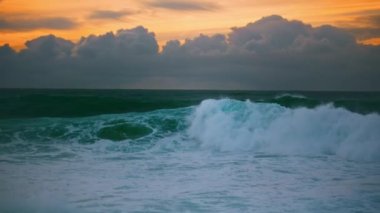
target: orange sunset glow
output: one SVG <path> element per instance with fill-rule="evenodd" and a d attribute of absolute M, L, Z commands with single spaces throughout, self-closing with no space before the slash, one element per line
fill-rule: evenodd
<path fill-rule="evenodd" d="M 99 34 L 120 29 L 126 29 L 141 25 L 155 33 L 158 43 L 162 46 L 167 41 L 173 39 L 183 40 L 187 38 L 191 38 L 200 34 L 228 33 L 231 27 L 242 26 L 268 15 L 277 14 L 290 19 L 297 19 L 314 26 L 318 26 L 327 24 L 347 29 L 353 33 L 359 42 L 367 44 L 380 44 L 379 22 L 380 8 L 380 1 L 376 0 L 337 0 L 333 1 L 323 0 L 314 2 L 299 0 L 284 1 L 276 0 L 259 1 L 253 0 L 241 0 L 231 1 L 223 0 L 215 2 L 204 0 L 189 1 L 157 0 L 84 0 L 80 1 L 42 0 L 0 0 L 0 46 L 7 43 L 16 49 L 22 49 L 25 42 L 42 35 L 51 34 L 75 41 L 90 34 Z"/>

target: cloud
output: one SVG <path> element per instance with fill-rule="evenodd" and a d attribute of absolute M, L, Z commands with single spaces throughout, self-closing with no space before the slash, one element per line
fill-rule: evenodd
<path fill-rule="evenodd" d="M 16 54 L 12 54 L 9 50 L 9 46 L 5 45 L 0 48 L 0 59 L 4 58 L 7 60 L 0 60 L 0 66 L 4 68 L 0 70 L 0 87 L 24 87 L 33 88 L 38 87 L 59 88 L 63 87 L 74 88 L 120 88 L 133 81 L 137 81 L 142 79 L 153 64 L 154 57 L 158 55 L 158 46 L 153 33 L 142 27 L 137 27 L 132 29 L 120 30 L 115 33 L 111 32 L 98 36 L 92 35 L 83 38 L 75 44 L 70 41 L 51 35 L 40 37 L 27 42 L 26 43 L 27 48 Z"/>
<path fill-rule="evenodd" d="M 357 43 L 354 37 L 344 29 L 328 26 L 313 27 L 300 21 L 288 20 L 278 16 L 269 16 L 243 26 L 232 28 L 228 35 L 217 34 L 211 36 L 202 34 L 194 38 L 185 40 L 182 44 L 179 40 L 168 41 L 160 53 L 154 33 L 141 26 L 131 29 L 125 29 L 100 35 L 90 35 L 75 43 L 52 35 L 41 37 L 27 42 L 27 48 L 17 53 L 7 45 L 0 47 L 0 87 L 65 88 L 110 88 L 213 89 L 297 90 L 380 90 L 380 46 L 368 46 Z"/>
<path fill-rule="evenodd" d="M 380 27 L 380 10 L 379 13 L 375 15 L 371 15 L 359 18 L 363 20 L 363 22 L 366 22 L 373 26 L 378 27 Z"/>
<path fill-rule="evenodd" d="M 347 30 L 355 35 L 359 40 L 363 40 L 373 38 L 380 37 L 380 14 L 375 15 L 371 14 L 371 15 L 357 17 L 354 21 L 358 23 L 365 26 L 366 27 L 359 27 L 347 28 Z"/>
<path fill-rule="evenodd" d="M 86 38 L 82 38 L 77 44 L 73 52 L 77 57 L 85 57 L 89 58 L 100 57 L 122 57 L 140 55 L 150 55 L 158 53 L 158 46 L 155 37 L 154 33 L 149 32 L 146 28 L 140 26 L 135 28 L 127 30 L 119 30 L 115 33 L 111 32 L 98 36 L 92 35 Z"/>
<path fill-rule="evenodd" d="M 369 48 L 356 43 L 355 38 L 344 30 L 330 26 L 313 27 L 298 21 L 290 21 L 278 16 L 269 16 L 243 27 L 232 28 L 232 32 L 226 38 L 227 49 L 220 48 L 212 54 L 197 54 L 193 56 L 194 51 L 183 51 L 183 49 L 197 49 L 199 45 L 195 41 L 201 39 L 209 44 L 216 42 L 210 36 L 207 40 L 201 37 L 186 41 L 181 46 L 176 42 L 170 42 L 164 48 L 163 53 L 169 59 L 174 57 L 178 63 L 184 65 L 180 68 L 192 74 L 191 76 L 201 76 L 205 79 L 214 79 L 208 82 L 220 82 L 219 88 L 231 84 L 231 88 L 250 89 L 319 90 L 365 90 L 380 89 L 376 84 L 380 83 L 380 73 L 377 69 L 380 65 L 380 55 L 375 55 L 380 52 L 380 47 Z M 188 76 L 188 73 L 182 73 L 181 75 Z M 212 51 L 213 47 L 208 49 Z"/>
<path fill-rule="evenodd" d="M 366 10 L 343 14 L 349 16 L 354 16 L 353 20 L 347 21 L 339 22 L 339 25 L 343 26 L 343 28 L 354 35 L 357 39 L 362 40 L 363 40 L 380 37 L 380 10 L 377 9 L 373 10 Z"/>
<path fill-rule="evenodd" d="M 253 23 L 250 23 L 243 27 L 238 27 L 232 28 L 232 31 L 229 35 L 229 40 L 232 45 L 241 49 L 251 52 L 265 52 L 280 51 L 292 47 L 298 38 L 307 37 L 311 28 L 311 26 L 306 25 L 301 22 L 297 21 L 289 21 L 279 16 L 272 16 L 266 17 Z"/>
<path fill-rule="evenodd" d="M 380 28 L 348 28 L 346 30 L 352 33 L 357 38 L 360 40 L 364 40 L 374 38 L 379 38 L 380 36 Z"/>
<path fill-rule="evenodd" d="M 354 17 L 360 16 L 364 16 L 379 15 L 380 13 L 380 9 L 370 9 L 368 10 L 362 10 L 350 12 L 346 13 L 348 12 L 346 12 L 339 15 L 352 16 L 356 16 Z"/>
<path fill-rule="evenodd" d="M 48 35 L 46 36 L 42 36 L 33 40 L 29 41 L 28 40 L 25 44 L 27 48 L 21 51 L 20 54 L 22 56 L 28 56 L 28 57 L 36 59 L 36 58 L 40 58 L 44 60 L 51 58 L 65 58 L 69 57 L 74 46 L 74 43 L 68 40 L 63 39 L 57 37 L 53 35 Z"/>
<path fill-rule="evenodd" d="M 232 28 L 232 31 L 229 35 L 229 40 L 230 44 L 238 49 L 258 54 L 271 53 L 278 53 L 312 51 L 321 50 L 332 51 L 332 49 L 338 50 L 342 50 L 353 45 L 356 45 L 355 38 L 342 30 L 331 26 L 326 25 L 314 28 L 310 25 L 305 24 L 299 21 L 290 21 L 278 16 L 269 16 L 240 28 Z"/>
<path fill-rule="evenodd" d="M 61 30 L 70 29 L 74 28 L 78 26 L 78 23 L 74 22 L 74 21 L 67 18 L 62 17 L 42 18 L 13 18 L 9 19 L 2 17 L 0 17 L 0 31 L 30 31 L 38 29 L 50 29 Z"/>
<path fill-rule="evenodd" d="M 179 41 L 176 40 L 168 42 L 163 49 L 163 54 L 187 54 L 191 55 L 200 56 L 214 55 L 219 53 L 221 54 L 225 52 L 228 47 L 225 36 L 221 34 L 217 34 L 210 37 L 202 34 L 197 37 L 193 39 L 187 39 L 183 45 L 181 46 Z"/>
<path fill-rule="evenodd" d="M 174 0 L 153 0 L 155 1 L 151 1 L 147 2 L 147 5 L 158 8 L 169 9 L 169 10 L 190 11 L 205 11 L 217 9 L 218 7 L 216 4 L 207 2 L 188 1 Z"/>
<path fill-rule="evenodd" d="M 123 10 L 118 11 L 106 10 L 95 10 L 97 11 L 93 11 L 89 16 L 90 19 L 119 19 L 131 14 L 133 13 L 131 11 Z"/>
<path fill-rule="evenodd" d="M 16 54 L 16 52 L 7 44 L 6 44 L 0 47 L 0 61 L 4 63 L 5 62 L 9 62 L 9 59 L 13 58 Z"/>

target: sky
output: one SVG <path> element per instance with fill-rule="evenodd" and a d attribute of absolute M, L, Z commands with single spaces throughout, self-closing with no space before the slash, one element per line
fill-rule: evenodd
<path fill-rule="evenodd" d="M 326 24 L 352 29 L 366 29 L 376 31 L 375 35 L 358 36 L 359 40 L 368 43 L 380 43 L 380 0 L 320 0 L 315 3 L 305 0 L 236 0 L 232 1 L 228 0 L 213 1 L 203 0 L 82 0 L 0 0 L 0 30 L 1 36 L 0 45 L 8 43 L 17 49 L 23 48 L 26 41 L 45 34 L 53 34 L 74 41 L 90 34 L 99 34 L 124 28 L 130 28 L 141 25 L 155 32 L 159 44 L 163 45 L 167 41 L 173 39 L 183 39 L 196 36 L 201 32 L 207 34 L 228 32 L 231 27 L 244 25 L 265 16 L 274 14 L 283 16 L 289 19 L 301 20 L 315 26 Z"/>
<path fill-rule="evenodd" d="M 195 0 L 66 0 L 0 0 L 0 87 L 55 88 L 117 88 L 162 89 L 227 89 L 288 90 L 380 90 L 380 1 L 376 0 L 355 1 L 351 0 L 321 0 L 314 3 L 304 0 L 291 0 L 287 1 L 275 0 L 258 1 L 252 0 L 219 1 Z"/>

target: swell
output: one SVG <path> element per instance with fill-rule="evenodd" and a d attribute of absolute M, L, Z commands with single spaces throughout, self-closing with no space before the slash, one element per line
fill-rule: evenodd
<path fill-rule="evenodd" d="M 149 95 L 138 92 L 104 91 L 58 90 L 59 91 L 48 90 L 36 91 L 33 90 L 29 91 L 13 91 L 9 93 L 0 93 L 0 119 L 19 118 L 55 117 L 82 117 L 105 114 L 112 114 L 134 112 L 147 112 L 160 109 L 169 109 L 189 106 L 194 104 L 195 101 L 183 99 L 172 99 L 166 98 L 160 94 L 156 96 L 154 93 Z"/>
<path fill-rule="evenodd" d="M 14 142 L 18 143 L 39 144 L 70 144 L 74 143 L 87 144 L 91 144 L 99 141 L 106 140 L 116 142 L 132 142 L 151 141 L 158 138 L 167 136 L 169 134 L 183 130 L 185 125 L 186 117 L 190 112 L 191 108 L 181 108 L 174 110 L 159 110 L 142 113 L 135 113 L 115 114 L 85 117 L 75 118 L 44 118 L 22 119 L 9 119 L 0 121 L 0 144 L 9 144 Z"/>
<path fill-rule="evenodd" d="M 15 89 L 11 90 L 4 89 L 0 91 L 0 119 L 21 118 L 56 117 L 82 117 L 106 114 L 116 114 L 134 112 L 147 112 L 162 109 L 172 109 L 197 105 L 206 99 L 212 99 L 229 98 L 239 100 L 244 100 L 248 99 L 255 102 L 270 103 L 275 103 L 288 108 L 295 108 L 302 107 L 313 108 L 330 103 L 337 107 L 344 108 L 351 111 L 363 114 L 367 114 L 375 112 L 380 113 L 380 93 L 372 92 L 307 92 L 297 93 L 246 91 L 175 91 L 145 90 L 19 90 Z"/>

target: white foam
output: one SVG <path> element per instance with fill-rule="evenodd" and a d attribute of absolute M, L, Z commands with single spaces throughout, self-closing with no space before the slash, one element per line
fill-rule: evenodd
<path fill-rule="evenodd" d="M 196 108 L 191 118 L 191 124 L 188 130 L 189 135 L 200 142 L 202 148 L 210 148 L 222 151 L 242 151 L 247 150 L 268 152 L 281 154 L 314 155 L 334 154 L 344 158 L 355 160 L 380 160 L 380 116 L 376 114 L 362 115 L 340 108 L 336 108 L 331 105 L 325 105 L 312 109 L 303 108 L 289 109 L 276 104 L 245 102 L 227 99 L 220 100 L 205 100 Z"/>

